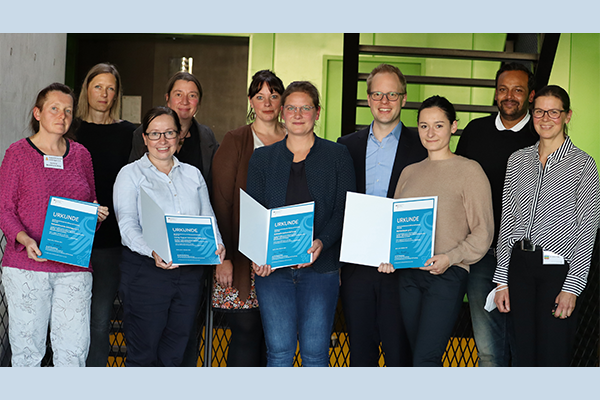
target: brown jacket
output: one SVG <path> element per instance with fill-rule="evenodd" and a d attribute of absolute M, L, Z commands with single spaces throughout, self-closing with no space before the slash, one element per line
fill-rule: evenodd
<path fill-rule="evenodd" d="M 212 204 L 226 249 L 226 259 L 231 260 L 233 265 L 233 286 L 239 290 L 239 298 L 244 301 L 248 298 L 250 290 L 250 260 L 238 251 L 239 235 L 239 216 L 240 188 L 246 191 L 246 182 L 249 162 L 254 150 L 254 141 L 250 124 L 228 132 L 224 137 L 221 144 L 214 156 L 212 167 L 212 183 L 213 187 L 212 196 Z"/>

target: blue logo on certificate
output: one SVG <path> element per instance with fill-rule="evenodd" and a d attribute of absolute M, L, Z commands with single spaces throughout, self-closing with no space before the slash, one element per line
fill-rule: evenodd
<path fill-rule="evenodd" d="M 436 213 L 436 198 L 424 199 L 394 202 L 391 242 L 390 262 L 396 268 L 412 268 L 425 266 L 425 262 L 433 256 Z"/>
<path fill-rule="evenodd" d="M 269 234 L 269 245 L 267 257 L 267 263 L 273 268 L 307 263 L 311 263 L 311 255 L 306 252 L 312 246 L 313 236 L 313 231 L 314 203 L 301 206 L 285 207 L 271 210 L 271 214 Z"/>
<path fill-rule="evenodd" d="M 212 217 L 197 216 L 189 217 L 173 216 L 167 215 L 165 219 L 169 244 L 173 263 L 184 265 L 207 265 L 220 264 L 220 259 L 215 253 L 217 249 L 215 230 Z"/>
<path fill-rule="evenodd" d="M 87 268 L 89 264 L 96 229 L 98 204 L 51 196 L 50 198 L 39 248 L 42 253 L 41 257 L 50 260 Z"/>

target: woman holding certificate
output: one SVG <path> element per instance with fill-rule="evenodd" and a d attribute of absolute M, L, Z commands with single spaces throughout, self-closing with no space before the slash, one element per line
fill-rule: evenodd
<path fill-rule="evenodd" d="M 0 169 L 0 228 L 6 236 L 7 242 L 3 261 L 2 280 L 8 304 L 9 318 L 9 337 L 12 353 L 12 366 L 39 366 L 46 351 L 47 328 L 50 323 L 54 366 L 85 366 L 90 339 L 90 311 L 92 280 L 91 268 L 84 268 L 47 260 L 38 247 L 41 238 L 50 196 L 54 196 L 89 202 L 96 201 L 92 162 L 89 152 L 81 145 L 73 141 L 73 116 L 75 112 L 75 98 L 71 89 L 61 83 L 53 83 L 39 92 L 32 113 L 30 125 L 34 134 L 11 145 L 7 150 Z M 98 222 L 104 220 L 108 214 L 108 207 L 98 207 Z"/>
<path fill-rule="evenodd" d="M 254 75 L 248 91 L 248 97 L 251 108 L 248 118 L 252 123 L 227 133 L 214 157 L 213 166 L 213 199 L 214 209 L 225 244 L 229 250 L 223 264 L 216 266 L 213 295 L 213 307 L 224 312 L 231 335 L 226 366 L 253 367 L 264 366 L 266 355 L 264 337 L 250 260 L 238 250 L 240 197 L 240 189 L 246 189 L 246 183 L 249 161 L 255 149 L 266 145 L 270 145 L 283 139 L 285 135 L 284 125 L 278 121 L 281 110 L 281 96 L 285 89 L 282 81 L 270 70 L 261 70 Z"/>
<path fill-rule="evenodd" d="M 181 163 L 173 156 L 177 148 L 181 128 L 177 114 L 168 107 L 157 107 L 150 110 L 143 118 L 144 141 L 149 151 L 142 158 L 126 166 L 119 172 L 114 187 L 114 207 L 123 243 L 127 248 L 123 250 L 122 260 L 120 265 L 121 277 L 119 292 L 124 308 L 125 337 L 127 342 L 126 366 L 179 366 L 183 359 L 185 349 L 193 329 L 193 323 L 203 290 L 202 283 L 206 268 L 198 265 L 179 266 L 163 260 L 144 240 L 141 222 L 142 212 L 142 190 L 167 214 L 214 216 L 206 184 L 199 170 L 189 164 Z M 218 248 L 215 253 L 223 260 L 226 253 L 217 229 Z"/>
<path fill-rule="evenodd" d="M 493 223 L 491 191 L 487 177 L 477 162 L 453 154 L 449 147 L 450 137 L 457 129 L 456 113 L 452 104 L 444 97 L 434 96 L 424 101 L 418 111 L 418 129 L 421 142 L 428 152 L 428 157 L 421 162 L 405 167 L 399 179 L 394 198 L 408 198 L 430 196 L 438 196 L 437 220 L 435 234 L 434 256 L 427 260 L 422 268 L 400 269 L 400 305 L 403 319 L 412 349 L 414 366 L 442 366 L 442 357 L 459 313 L 466 290 L 469 266 L 483 257 L 489 248 L 493 237 Z M 383 262 L 378 270 L 388 273 L 393 272 L 393 265 Z"/>
<path fill-rule="evenodd" d="M 339 256 L 346 191 L 355 191 L 355 178 L 351 156 L 344 146 L 319 138 L 314 133 L 314 127 L 320 113 L 319 95 L 317 89 L 308 81 L 291 82 L 282 95 L 282 112 L 287 132 L 286 138 L 272 145 L 256 149 L 250 160 L 247 181 L 247 193 L 264 207 L 273 208 L 314 201 L 314 239 L 307 253 L 312 254 L 312 262 L 274 270 L 268 265 L 252 265 L 256 274 L 256 288 L 267 346 L 267 367 L 292 366 L 298 341 L 303 366 L 329 366 L 329 346 L 339 288 Z"/>
<path fill-rule="evenodd" d="M 560 86 L 549 85 L 535 93 L 532 114 L 534 127 L 540 138 L 539 143 L 513 153 L 508 162 L 503 194 L 502 216 L 498 246 L 498 263 L 493 280 L 497 285 L 495 300 L 500 312 L 512 314 L 515 330 L 516 366 L 530 367 L 537 366 L 565 367 L 570 366 L 577 323 L 576 300 L 586 286 L 596 233 L 600 217 L 600 191 L 598 173 L 594 159 L 574 145 L 567 134 L 567 127 L 572 115 L 569 96 Z"/>
<path fill-rule="evenodd" d="M 127 164 L 131 147 L 132 135 L 136 127 L 132 123 L 119 119 L 121 107 L 122 85 L 119 73 L 113 64 L 101 63 L 92 67 L 84 79 L 79 99 L 77 116 L 81 121 L 80 126 L 76 133 L 77 140 L 87 148 L 92 157 L 97 196 L 100 202 L 112 209 L 113 186 L 117 175 L 121 168 Z M 110 347 L 109 338 L 113 305 L 118 288 L 120 274 L 119 265 L 122 252 L 121 240 L 116 219 L 112 212 L 95 236 L 91 261 L 94 269 L 93 278 L 91 320 L 91 336 L 90 349 L 86 365 L 93 367 L 101 367 L 106 366 Z"/>

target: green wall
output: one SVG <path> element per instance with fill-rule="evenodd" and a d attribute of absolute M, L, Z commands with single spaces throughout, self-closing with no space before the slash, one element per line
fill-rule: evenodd
<path fill-rule="evenodd" d="M 323 109 L 317 129 L 319 135 L 334 141 L 341 133 L 341 67 L 343 47 L 343 34 L 285 34 L 250 33 L 237 35 L 250 36 L 250 54 L 248 78 L 257 70 L 268 68 L 274 70 L 286 84 L 294 80 L 311 80 L 321 92 Z M 573 117 L 570 124 L 570 134 L 575 144 L 591 155 L 600 163 L 600 61 L 600 33 L 586 34 L 562 34 L 550 82 L 562 86 L 569 92 L 572 101 Z M 413 33 L 392 34 L 363 33 L 360 38 L 361 44 L 448 48 L 502 51 L 507 34 L 474 33 L 430 34 Z M 380 62 L 393 62 L 409 74 L 420 74 L 493 79 L 499 66 L 498 62 L 425 59 L 404 57 L 360 56 L 360 72 L 366 72 Z M 407 89 L 409 101 L 420 101 L 434 94 L 440 94 L 457 104 L 492 104 L 494 93 L 493 89 L 477 88 L 462 88 L 441 86 L 409 85 Z M 402 119 L 408 126 L 416 126 L 416 112 L 411 110 L 403 110 Z M 464 128 L 469 121 L 483 115 L 472 113 L 459 113 L 459 127 Z M 357 124 L 368 124 L 370 119 L 369 109 L 358 109 Z M 365 84 L 358 85 L 359 98 L 365 98 Z M 454 149 L 457 139 L 450 144 Z"/>
<path fill-rule="evenodd" d="M 580 33 L 578 34 L 561 34 L 557 53 L 549 83 L 558 85 L 564 88 L 570 95 L 573 114 L 569 127 L 569 134 L 574 144 L 595 158 L 597 165 L 600 167 L 600 33 Z"/>

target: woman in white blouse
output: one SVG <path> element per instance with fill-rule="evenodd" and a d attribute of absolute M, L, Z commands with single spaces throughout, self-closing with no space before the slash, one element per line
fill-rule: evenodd
<path fill-rule="evenodd" d="M 567 134 L 567 125 L 572 115 L 569 96 L 563 88 L 552 85 L 543 88 L 535 94 L 532 113 L 534 126 L 540 137 L 539 143 L 513 153 L 508 162 L 503 195 L 502 217 L 497 251 L 498 263 L 493 280 L 497 285 L 495 300 L 500 312 L 511 312 L 515 328 L 516 354 L 515 366 L 570 366 L 577 321 L 576 300 L 585 287 L 596 233 L 600 217 L 599 204 L 600 191 L 597 167 L 592 157 L 574 146 Z"/>
<path fill-rule="evenodd" d="M 144 241 L 141 224 L 141 207 L 140 190 L 144 190 L 155 203 L 159 205 L 164 213 L 173 214 L 214 216 L 206 184 L 199 170 L 193 166 L 180 162 L 173 156 L 177 147 L 181 128 L 177 114 L 167 107 L 155 107 L 146 114 L 142 123 L 145 143 L 149 151 L 142 158 L 124 167 L 117 177 L 114 188 L 114 206 L 123 244 L 125 248 L 121 264 L 121 281 L 119 291 L 124 310 L 125 335 L 128 352 L 126 366 L 180 366 L 193 326 L 193 322 L 203 290 L 203 279 L 207 268 L 200 266 L 179 266 L 165 261 Z M 217 229 L 218 248 L 216 252 L 222 262 L 225 252 L 220 234 Z"/>

